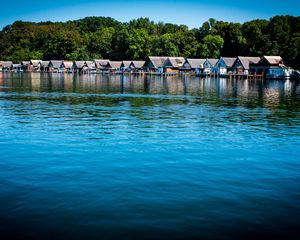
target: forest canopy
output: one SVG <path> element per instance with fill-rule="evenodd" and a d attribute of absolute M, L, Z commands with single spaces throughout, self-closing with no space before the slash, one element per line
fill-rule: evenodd
<path fill-rule="evenodd" d="M 255 20 L 241 24 L 221 21 L 210 19 L 202 24 L 199 28 L 190 29 L 186 26 L 160 22 L 156 23 L 147 18 L 141 18 L 133 20 L 128 23 L 123 23 L 111 18 L 103 17 L 89 17 L 79 20 L 64 22 L 42 22 L 38 23 L 18 21 L 3 28 L 0 34 L 0 60 L 10 60 L 14 62 L 32 59 L 55 60 L 90 60 L 103 58 L 114 60 L 122 60 L 145 59 L 148 55 L 169 56 L 180 56 L 192 58 L 210 58 L 245 56 L 280 55 L 291 67 L 300 68 L 300 17 L 286 16 L 276 16 L 268 20 Z"/>

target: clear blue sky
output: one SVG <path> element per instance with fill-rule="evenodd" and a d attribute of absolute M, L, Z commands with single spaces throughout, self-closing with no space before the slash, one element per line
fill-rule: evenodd
<path fill-rule="evenodd" d="M 62 21 L 78 19 L 88 16 L 109 16 L 121 21 L 126 22 L 132 19 L 140 17 L 148 17 L 156 22 L 160 21 L 187 25 L 192 28 L 201 26 L 203 22 L 210 18 L 215 18 L 219 20 L 238 22 L 243 22 L 259 18 L 267 19 L 277 14 L 300 16 L 300 0 L 294 0 L 233 0 L 229 1 L 221 0 L 204 1 L 200 0 L 170 0 L 162 1 L 154 0 L 140 1 L 134 0 L 129 1 L 123 0 L 108 0 L 104 1 L 100 0 L 38 0 L 40 1 L 31 0 L 27 1 L 23 0 L 15 0 L 13 1 L 2 1 L 0 5 L 1 14 L 0 15 L 0 28 L 12 23 L 16 20 L 33 21 Z"/>

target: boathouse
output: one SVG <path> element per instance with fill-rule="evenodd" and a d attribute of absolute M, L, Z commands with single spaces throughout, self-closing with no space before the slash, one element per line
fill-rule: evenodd
<path fill-rule="evenodd" d="M 105 70 L 106 67 L 110 60 L 106 59 L 97 59 L 95 60 L 94 60 L 96 67 L 97 70 L 101 71 Z"/>
<path fill-rule="evenodd" d="M 132 61 L 129 67 L 130 67 L 131 71 L 136 72 L 143 72 L 143 67 L 145 63 L 145 61 Z"/>
<path fill-rule="evenodd" d="M 182 57 L 168 57 L 163 64 L 163 71 L 166 73 L 174 73 L 179 72 L 179 69 L 182 68 L 185 61 L 186 60 Z"/>
<path fill-rule="evenodd" d="M 82 73 L 82 72 L 86 72 L 88 70 L 88 66 L 87 66 L 85 61 L 75 61 L 73 64 L 73 72 Z"/>
<path fill-rule="evenodd" d="M 30 71 L 30 61 L 22 61 L 21 63 L 23 71 Z"/>
<path fill-rule="evenodd" d="M 16 72 L 22 72 L 23 70 L 22 69 L 22 65 L 20 64 L 12 64 L 11 69 L 11 71 Z"/>
<path fill-rule="evenodd" d="M 63 61 L 61 60 L 51 60 L 49 63 L 48 68 L 49 72 L 64 72 L 64 70 Z"/>
<path fill-rule="evenodd" d="M 71 73 L 73 70 L 73 62 L 71 61 L 63 61 L 62 64 L 63 71 L 66 72 Z"/>
<path fill-rule="evenodd" d="M 263 56 L 257 64 L 250 64 L 250 71 L 253 72 L 260 74 L 264 74 L 266 78 L 283 78 L 288 77 L 291 75 L 291 71 L 280 56 Z"/>
<path fill-rule="evenodd" d="M 204 65 L 204 63 L 206 59 L 195 59 L 187 58 L 184 63 L 182 68 L 180 69 L 184 71 L 192 72 L 198 75 L 203 73 Z"/>
<path fill-rule="evenodd" d="M 220 75 L 226 75 L 228 72 L 232 72 L 232 68 L 234 63 L 236 59 L 236 58 L 225 57 L 221 57 L 217 62 L 214 68 L 213 72 Z"/>
<path fill-rule="evenodd" d="M 121 61 L 109 61 L 106 66 L 106 70 L 110 72 L 115 72 L 120 71 L 122 63 Z"/>
<path fill-rule="evenodd" d="M 216 64 L 218 61 L 218 59 L 206 59 L 204 63 L 203 64 L 203 74 L 209 74 L 213 73 L 214 67 L 215 69 Z"/>
<path fill-rule="evenodd" d="M 260 61 L 260 57 L 252 57 L 242 56 L 238 56 L 233 64 L 232 68 L 234 73 L 236 74 L 247 75 L 250 73 L 251 73 L 250 68 L 250 64 L 256 64 Z"/>
<path fill-rule="evenodd" d="M 85 61 L 85 63 L 87 67 L 87 71 L 90 73 L 96 73 L 96 69 L 97 70 L 95 61 Z"/>
<path fill-rule="evenodd" d="M 50 61 L 40 61 L 40 70 L 43 72 L 48 72 L 49 70 L 49 65 Z"/>
<path fill-rule="evenodd" d="M 143 67 L 146 72 L 150 72 L 163 73 L 163 65 L 165 61 L 166 61 L 168 57 L 158 56 L 148 56 Z"/>
<path fill-rule="evenodd" d="M 131 70 L 130 66 L 131 62 L 132 61 L 122 61 L 121 68 L 120 68 L 122 72 L 130 72 Z"/>
<path fill-rule="evenodd" d="M 8 71 L 12 69 L 13 63 L 12 61 L 3 61 L 0 63 L 0 67 L 2 71 Z"/>
<path fill-rule="evenodd" d="M 40 62 L 43 60 L 30 60 L 30 64 L 28 66 L 28 71 L 39 72 L 41 67 Z"/>

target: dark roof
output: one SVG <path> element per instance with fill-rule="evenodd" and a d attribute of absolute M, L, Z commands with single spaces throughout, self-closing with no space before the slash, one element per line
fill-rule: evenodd
<path fill-rule="evenodd" d="M 206 59 L 193 59 L 190 58 L 186 59 L 186 60 L 184 64 L 185 65 L 186 63 L 189 64 L 190 67 L 194 69 L 197 68 L 201 68 L 204 63 Z"/>
<path fill-rule="evenodd" d="M 232 67 L 236 59 L 236 58 L 225 57 L 221 57 L 220 60 L 223 59 L 223 60 L 227 67 Z"/>
<path fill-rule="evenodd" d="M 168 59 L 168 57 L 156 56 L 149 56 L 147 60 L 145 64 L 147 63 L 147 61 L 150 61 L 154 67 L 154 68 L 158 68 L 163 66 L 164 62 Z"/>
<path fill-rule="evenodd" d="M 134 68 L 140 69 L 143 68 L 143 67 L 145 63 L 145 61 L 132 61 L 130 66 Z"/>
<path fill-rule="evenodd" d="M 238 59 L 241 63 L 244 69 L 249 69 L 249 65 L 252 64 L 257 64 L 260 60 L 262 58 L 258 57 L 250 57 L 244 56 L 240 56 L 236 59 L 235 63 L 236 63 Z"/>

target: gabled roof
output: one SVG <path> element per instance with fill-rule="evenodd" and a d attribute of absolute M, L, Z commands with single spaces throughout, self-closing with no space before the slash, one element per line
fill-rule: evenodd
<path fill-rule="evenodd" d="M 236 59 L 236 58 L 225 57 L 221 57 L 220 60 L 222 59 L 226 65 L 228 67 L 232 67 Z"/>
<path fill-rule="evenodd" d="M 93 61 L 85 61 L 86 65 L 89 69 L 96 69 L 96 63 Z"/>
<path fill-rule="evenodd" d="M 187 58 L 184 64 L 185 65 L 186 63 L 189 64 L 190 67 L 194 69 L 195 68 L 201 68 L 204 63 L 206 59 L 195 59 Z"/>
<path fill-rule="evenodd" d="M 94 61 L 85 61 L 86 65 L 90 66 L 91 65 L 95 65 Z"/>
<path fill-rule="evenodd" d="M 77 68 L 82 69 L 84 67 L 86 67 L 86 62 L 84 61 L 75 61 L 74 64 Z"/>
<path fill-rule="evenodd" d="M 63 62 L 62 60 L 51 60 L 49 64 L 50 65 L 51 64 L 53 68 L 57 69 L 61 68 L 61 66 Z"/>
<path fill-rule="evenodd" d="M 11 61 L 5 61 L 1 62 L 2 67 L 7 68 L 11 67 L 13 64 L 13 62 Z"/>
<path fill-rule="evenodd" d="M 145 63 L 145 61 L 132 61 L 130 65 L 130 67 L 136 68 L 139 69 L 143 68 L 143 67 Z"/>
<path fill-rule="evenodd" d="M 98 59 L 93 61 L 95 62 L 97 68 L 105 67 L 109 62 L 111 60 L 105 59 Z"/>
<path fill-rule="evenodd" d="M 172 67 L 177 68 L 182 67 L 185 61 L 186 60 L 182 57 L 168 57 L 163 64 L 164 67 Z"/>
<path fill-rule="evenodd" d="M 268 63 L 272 65 L 277 64 L 283 64 L 283 58 L 282 60 L 281 56 L 263 56 L 262 60 L 265 59 Z"/>
<path fill-rule="evenodd" d="M 30 60 L 30 64 L 34 66 L 35 67 L 39 65 L 42 60 Z"/>
<path fill-rule="evenodd" d="M 258 57 L 250 57 L 242 56 L 238 56 L 238 57 L 235 62 L 233 66 L 235 65 L 238 60 L 239 60 L 242 65 L 244 69 L 248 70 L 249 69 L 249 65 L 252 64 L 257 64 L 260 60 L 262 58 Z"/>
<path fill-rule="evenodd" d="M 206 61 L 207 61 L 213 66 L 215 66 L 217 64 L 218 60 L 219 59 L 206 59 Z"/>
<path fill-rule="evenodd" d="M 163 66 L 164 62 L 166 61 L 168 57 L 156 56 L 150 56 L 146 59 L 148 60 L 144 63 L 147 64 L 149 60 L 152 64 L 154 68 L 158 68 Z"/>
<path fill-rule="evenodd" d="M 40 61 L 40 65 L 43 67 L 48 67 L 48 66 L 50 62 L 51 61 Z"/>
<path fill-rule="evenodd" d="M 30 61 L 23 61 L 20 63 L 24 66 L 26 66 L 30 64 Z"/>
<path fill-rule="evenodd" d="M 129 68 L 129 67 L 131 63 L 131 61 L 122 61 L 121 67 L 125 68 Z"/>
<path fill-rule="evenodd" d="M 121 66 L 122 62 L 120 61 L 111 61 L 107 64 L 107 68 L 112 69 L 119 69 Z"/>
<path fill-rule="evenodd" d="M 73 66 L 73 62 L 71 61 L 63 61 L 64 67 L 68 69 L 72 68 Z"/>

